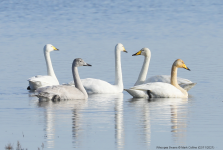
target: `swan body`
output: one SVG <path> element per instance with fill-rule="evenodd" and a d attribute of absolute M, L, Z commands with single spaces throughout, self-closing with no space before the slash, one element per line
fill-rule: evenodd
<path fill-rule="evenodd" d="M 135 86 L 130 88 L 131 89 L 125 89 L 127 92 L 135 98 L 141 98 L 139 97 L 148 98 L 187 98 L 188 96 L 188 92 L 181 87 L 180 87 L 177 81 L 177 68 L 184 68 L 188 70 L 190 70 L 184 63 L 181 59 L 177 59 L 173 64 L 171 72 L 171 84 L 162 82 L 158 82 L 148 83 L 140 85 Z"/>
<path fill-rule="evenodd" d="M 119 93 L 123 92 L 123 83 L 122 78 L 121 61 L 121 51 L 128 53 L 127 52 L 123 45 L 124 44 L 118 43 L 115 48 L 115 83 L 114 85 L 102 80 L 98 79 L 89 78 L 83 79 L 81 80 L 85 89 L 86 89 L 87 93 L 92 94 L 96 94 L 109 93 L 113 94 L 115 93 Z M 74 83 L 72 82 L 68 83 L 72 85 Z"/>
<path fill-rule="evenodd" d="M 168 83 L 159 82 L 155 82 L 153 83 L 148 83 L 132 87 L 133 88 L 127 89 L 126 90 L 127 92 L 135 98 L 183 98 L 184 96 L 182 92 L 178 89 L 172 85 Z"/>
<path fill-rule="evenodd" d="M 57 79 L 53 69 L 52 64 L 50 57 L 50 52 L 53 51 L 57 51 L 60 49 L 55 48 L 53 45 L 49 44 L 48 44 L 44 46 L 44 54 L 46 62 L 47 67 L 47 71 L 48 75 L 42 76 L 43 75 L 39 75 L 32 77 L 28 79 L 29 83 L 29 86 L 26 88 L 29 90 L 35 90 L 39 88 L 48 86 L 59 85 L 59 81 Z"/>
<path fill-rule="evenodd" d="M 158 75 L 150 77 L 144 81 L 144 85 L 146 83 L 156 82 L 159 82 L 170 83 L 171 77 L 170 75 Z M 196 85 L 198 83 L 193 83 L 193 82 L 187 79 L 182 78 L 178 77 L 177 76 L 177 81 L 180 87 L 181 87 L 187 91 L 188 91 Z"/>
<path fill-rule="evenodd" d="M 96 93 L 100 94 L 101 93 L 121 93 L 123 90 L 123 86 L 113 85 L 105 81 L 99 79 L 87 78 L 81 80 L 87 93 L 91 94 Z"/>
<path fill-rule="evenodd" d="M 140 73 L 138 78 L 135 84 L 135 86 L 138 85 L 153 82 L 159 82 L 170 83 L 171 76 L 167 75 L 161 75 L 153 76 L 147 79 L 146 78 L 149 66 L 151 55 L 151 51 L 147 48 L 142 48 L 141 50 L 131 56 L 143 55 L 145 58 L 144 57 L 144 62 Z M 197 84 L 195 83 L 194 83 L 187 79 L 181 78 L 178 77 L 177 80 L 179 85 L 183 88 L 188 91 L 189 90 L 194 86 Z"/>
<path fill-rule="evenodd" d="M 42 101 L 54 100 L 59 99 L 67 100 L 72 99 L 85 99 L 85 95 L 78 89 L 73 86 L 65 85 L 57 85 L 55 86 L 49 86 L 37 89 L 38 95 L 35 95 Z"/>
<path fill-rule="evenodd" d="M 37 96 L 40 100 L 41 101 L 46 101 L 50 100 L 55 101 L 65 100 L 72 99 L 87 99 L 88 97 L 88 93 L 87 95 L 86 91 L 83 86 L 79 76 L 77 67 L 82 66 L 91 66 L 91 65 L 84 62 L 81 58 L 78 58 L 73 61 L 72 69 L 75 86 L 67 85 L 61 85 L 49 86 L 37 89 L 36 92 L 38 93 L 34 96 Z"/>

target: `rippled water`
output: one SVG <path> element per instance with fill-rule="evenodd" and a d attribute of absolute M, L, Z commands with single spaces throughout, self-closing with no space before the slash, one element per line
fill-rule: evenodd
<path fill-rule="evenodd" d="M 222 78 L 223 68 L 222 64 L 223 14 L 223 1 L 200 1 L 126 1 L 76 1 L 48 0 L 40 1 L 11 0 L 0 2 L 0 58 L 0 78 L 1 82 L 0 91 L 0 146 L 2 150 L 10 142 L 15 148 L 18 140 L 25 149 L 40 149 L 43 142 L 44 149 L 149 149 L 159 149 L 156 147 L 183 146 L 214 146 L 214 149 L 222 149 L 223 127 L 222 119 L 223 115 L 223 104 L 221 96 L 223 79 Z M 145 46 L 151 50 L 152 56 L 148 73 L 148 77 L 153 75 L 170 74 L 170 67 L 175 59 L 181 58 L 192 71 L 179 70 L 178 75 L 197 83 L 195 87 L 189 91 L 190 97 L 186 99 L 153 99 L 149 101 L 145 99 L 133 99 L 126 91 L 122 94 L 90 95 L 87 101 L 68 101 L 56 103 L 40 103 L 36 97 L 31 97 L 26 88 L 28 84 L 27 79 L 35 75 L 47 73 L 42 49 L 45 44 L 50 43 L 61 50 L 51 54 L 54 70 L 61 84 L 72 81 L 71 64 L 74 58 L 80 57 L 93 66 L 79 68 L 80 78 L 97 78 L 114 83 L 114 46 L 119 42 L 123 44 L 129 53 L 122 53 L 122 67 L 124 84 L 125 88 L 131 87 L 136 81 L 143 62 L 143 56 L 130 56 Z"/>

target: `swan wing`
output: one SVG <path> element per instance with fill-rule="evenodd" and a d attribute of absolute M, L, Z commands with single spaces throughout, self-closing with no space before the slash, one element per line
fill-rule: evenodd
<path fill-rule="evenodd" d="M 134 97 L 147 97 L 162 98 L 166 98 L 173 97 L 171 98 L 178 97 L 184 97 L 183 93 L 178 89 L 172 85 L 167 83 L 159 82 L 155 82 L 153 83 L 148 83 L 132 87 L 130 89 L 126 89 L 127 92 Z"/>

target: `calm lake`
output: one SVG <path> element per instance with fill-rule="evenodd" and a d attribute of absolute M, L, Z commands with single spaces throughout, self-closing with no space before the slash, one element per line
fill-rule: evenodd
<path fill-rule="evenodd" d="M 162 1 L 144 0 L 140 1 L 134 0 L 127 1 L 97 0 L 93 1 L 83 0 L 72 1 L 54 0 L 36 0 L 32 1 L 18 0 L 0 0 L 0 82 L 0 149 L 4 149 L 10 142 L 15 150 L 18 140 L 22 147 L 29 150 L 42 149 L 68 150 L 72 149 L 113 150 L 142 150 L 146 149 L 151 150 L 175 147 L 179 149 L 223 149 L 223 101 L 221 97 L 223 88 L 223 67 L 222 62 L 223 58 L 223 1 L 218 0 L 176 1 L 172 0 Z M 143 63 L 144 56 L 131 56 L 142 48 L 147 46 L 151 51 L 151 59 L 147 77 L 158 75 L 170 75 L 171 66 L 176 59 L 181 58 L 191 70 L 178 69 L 178 76 L 198 83 L 195 87 L 190 90 L 188 99 L 170 98 L 153 99 L 149 101 L 145 99 L 134 99 L 126 92 L 118 94 L 90 94 L 88 100 L 77 100 L 54 103 L 50 102 L 39 102 L 37 97 L 33 97 L 26 89 L 28 85 L 27 79 L 33 76 L 47 74 L 43 50 L 44 45 L 49 43 L 60 49 L 60 51 L 50 53 L 54 70 L 60 84 L 72 81 L 71 66 L 74 58 L 81 58 L 86 62 L 92 65 L 92 67 L 79 67 L 80 78 L 95 78 L 114 83 L 115 75 L 114 46 L 121 42 L 129 53 L 121 53 L 124 88 L 130 88 L 136 82 Z"/>

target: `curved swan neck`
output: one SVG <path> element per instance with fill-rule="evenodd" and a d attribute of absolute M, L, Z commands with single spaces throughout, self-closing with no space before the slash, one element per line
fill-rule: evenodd
<path fill-rule="evenodd" d="M 171 84 L 181 91 L 187 98 L 188 94 L 187 91 L 180 87 L 177 81 L 177 70 L 178 68 L 177 67 L 173 65 L 171 71 Z"/>
<path fill-rule="evenodd" d="M 88 97 L 88 95 L 85 89 L 84 88 L 82 83 L 80 79 L 77 67 L 74 66 L 74 63 L 72 66 L 72 70 L 73 76 L 75 87 L 81 91 L 85 96 L 87 99 Z"/>
<path fill-rule="evenodd" d="M 120 51 L 117 49 L 115 49 L 115 85 L 117 85 L 121 87 L 122 89 L 123 87 L 122 72 L 121 65 L 121 51 Z"/>
<path fill-rule="evenodd" d="M 150 61 L 150 57 L 145 56 L 143 65 L 140 73 L 138 79 L 135 84 L 135 86 L 140 84 L 144 83 L 144 82 L 146 79 L 147 74 L 149 66 Z"/>
<path fill-rule="evenodd" d="M 46 62 L 47 68 L 47 73 L 48 75 L 56 78 L 56 76 L 53 69 L 51 60 L 50 55 L 50 53 L 44 50 L 44 54 Z"/>

